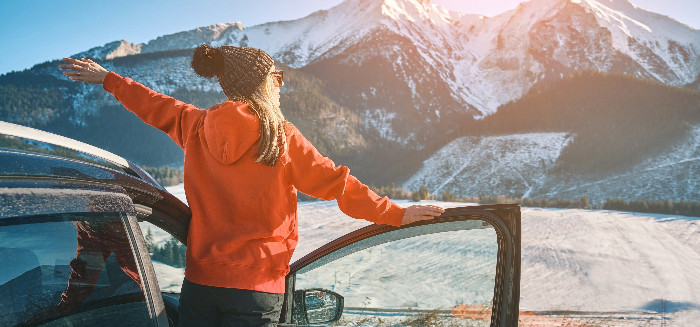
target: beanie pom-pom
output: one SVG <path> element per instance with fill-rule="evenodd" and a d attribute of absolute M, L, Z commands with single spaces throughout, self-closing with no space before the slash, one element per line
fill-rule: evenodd
<path fill-rule="evenodd" d="M 196 74 L 206 78 L 211 78 L 218 74 L 224 68 L 224 56 L 219 50 L 206 44 L 202 44 L 195 49 L 192 59 L 191 65 Z"/>

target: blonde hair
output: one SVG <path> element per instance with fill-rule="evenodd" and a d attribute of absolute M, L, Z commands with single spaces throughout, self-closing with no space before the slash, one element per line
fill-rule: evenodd
<path fill-rule="evenodd" d="M 286 147 L 286 137 L 284 129 L 284 124 L 286 121 L 279 107 L 279 103 L 273 96 L 275 86 L 271 75 L 268 75 L 263 82 L 247 100 L 251 109 L 259 119 L 260 129 L 260 136 L 256 153 L 253 155 L 257 157 L 256 162 L 260 162 L 269 166 L 274 166 Z"/>

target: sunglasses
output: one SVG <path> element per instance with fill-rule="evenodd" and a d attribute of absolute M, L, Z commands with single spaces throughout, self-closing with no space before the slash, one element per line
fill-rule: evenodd
<path fill-rule="evenodd" d="M 271 73 L 275 80 L 275 86 L 277 87 L 281 87 L 283 84 L 283 71 L 273 71 L 275 72 L 271 72 Z"/>

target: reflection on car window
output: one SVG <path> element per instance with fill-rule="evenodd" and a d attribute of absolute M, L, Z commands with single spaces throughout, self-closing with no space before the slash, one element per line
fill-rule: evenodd
<path fill-rule="evenodd" d="M 353 251 L 353 245 L 348 246 L 347 252 L 354 252 L 310 270 L 304 269 L 296 275 L 295 289 L 326 289 L 337 293 L 344 297 L 344 310 L 340 321 L 333 326 L 354 326 L 359 324 L 365 326 L 425 325 L 486 326 L 490 325 L 497 259 L 497 236 L 493 228 L 467 230 L 447 231 L 401 239 L 369 247 L 358 245 L 360 251 Z"/>
<path fill-rule="evenodd" d="M 123 224 L 119 215 L 106 215 L 99 212 L 77 216 L 63 215 L 26 219 L 32 223 L 17 223 L 18 219 L 0 220 L 0 326 L 27 326 L 40 324 L 82 326 L 102 326 L 132 324 L 138 325 L 150 320 L 134 256 Z"/>
<path fill-rule="evenodd" d="M 5 149 L 15 151 L 19 150 L 22 151 L 38 152 L 70 159 L 76 159 L 81 161 L 94 163 L 104 167 L 108 167 L 122 172 L 123 169 L 117 165 L 111 162 L 97 156 L 81 152 L 60 146 L 55 145 L 44 142 L 27 139 L 19 137 L 0 135 L 0 149 Z"/>
<path fill-rule="evenodd" d="M 168 233 L 157 226 L 147 222 L 140 222 L 139 225 L 146 242 L 161 291 L 165 293 L 180 293 L 184 277 L 185 257 L 186 247 Z"/>

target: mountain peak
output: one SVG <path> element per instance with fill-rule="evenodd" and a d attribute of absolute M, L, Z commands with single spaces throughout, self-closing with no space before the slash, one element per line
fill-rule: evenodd
<path fill-rule="evenodd" d="M 436 14 L 439 16 L 450 16 L 449 12 L 443 7 L 435 3 L 431 0 L 382 0 L 381 2 L 382 13 L 387 16 L 397 19 L 406 18 L 411 21 L 415 20 L 419 17 L 429 17 Z"/>
<path fill-rule="evenodd" d="M 573 3 L 596 3 L 610 7 L 634 7 L 634 5 L 628 0 L 567 0 Z"/>
<path fill-rule="evenodd" d="M 364 16 L 371 12 L 376 13 L 381 13 L 381 17 L 388 17 L 394 20 L 406 20 L 411 22 L 428 18 L 432 19 L 440 17 L 450 16 L 450 12 L 443 7 L 435 3 L 431 0 L 346 0 L 336 7 L 342 8 L 342 12 L 349 13 L 355 13 L 362 14 L 358 16 Z"/>
<path fill-rule="evenodd" d="M 100 47 L 96 47 L 72 56 L 78 58 L 83 57 L 87 58 L 104 59 L 110 60 L 115 58 L 128 56 L 141 53 L 143 44 L 134 44 L 126 40 L 112 41 Z"/>

